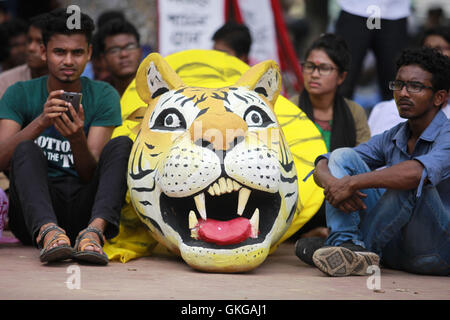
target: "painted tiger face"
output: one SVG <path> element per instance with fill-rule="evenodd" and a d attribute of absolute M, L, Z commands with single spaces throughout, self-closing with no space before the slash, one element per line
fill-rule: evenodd
<path fill-rule="evenodd" d="M 180 255 L 193 268 L 205 271 L 220 272 L 239 272 L 251 270 L 261 264 L 267 256 L 271 247 L 280 238 L 290 225 L 296 208 L 298 192 L 296 170 L 290 153 L 273 111 L 273 106 L 279 94 L 281 82 L 278 66 L 271 61 L 258 64 L 245 73 L 234 86 L 223 88 L 213 88 L 187 87 L 159 54 L 151 54 L 142 62 L 137 74 L 136 83 L 138 94 L 148 105 L 143 115 L 139 132 L 134 143 L 129 162 L 128 184 L 132 203 L 141 220 L 146 224 L 154 237 L 172 251 Z"/>

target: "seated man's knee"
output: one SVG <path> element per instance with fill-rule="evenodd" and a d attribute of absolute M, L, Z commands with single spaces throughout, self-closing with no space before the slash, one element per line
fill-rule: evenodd
<path fill-rule="evenodd" d="M 129 137 L 125 136 L 119 136 L 112 139 L 107 143 L 103 149 L 102 153 L 102 157 L 103 156 L 111 154 L 118 155 L 122 155 L 128 157 L 132 147 L 133 143 L 133 142 Z"/>
<path fill-rule="evenodd" d="M 339 148 L 332 151 L 329 158 L 329 162 L 338 162 L 345 161 L 350 158 L 352 158 L 359 155 L 351 148 L 347 147 L 342 147 L 344 148 Z"/>
<path fill-rule="evenodd" d="M 113 141 L 121 146 L 126 147 L 132 148 L 130 147 L 133 145 L 133 141 L 128 137 L 126 136 L 119 136 L 114 138 L 110 141 Z"/>
<path fill-rule="evenodd" d="M 105 147 L 116 149 L 117 148 L 123 150 L 131 150 L 131 148 L 133 144 L 133 142 L 129 137 L 125 136 L 119 136 L 110 140 Z"/>
<path fill-rule="evenodd" d="M 26 155 L 30 155 L 30 152 L 40 152 L 42 153 L 41 149 L 31 140 L 26 140 L 21 142 L 20 142 L 15 149 L 13 155 L 13 159 L 19 156 Z"/>

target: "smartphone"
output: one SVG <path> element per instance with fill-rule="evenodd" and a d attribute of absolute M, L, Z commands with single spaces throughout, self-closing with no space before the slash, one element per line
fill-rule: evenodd
<path fill-rule="evenodd" d="M 60 98 L 63 100 L 71 103 L 76 113 L 77 112 L 78 114 L 79 107 L 81 103 L 82 95 L 81 93 L 71 92 L 64 92 L 61 96 Z M 70 120 L 73 121 L 72 115 L 70 114 L 70 110 L 67 110 L 66 113 Z"/>

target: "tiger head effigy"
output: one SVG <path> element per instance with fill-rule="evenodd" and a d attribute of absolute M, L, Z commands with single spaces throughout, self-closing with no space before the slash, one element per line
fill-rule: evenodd
<path fill-rule="evenodd" d="M 273 109 L 281 87 L 281 80 L 278 67 L 274 61 L 263 62 L 251 68 L 232 86 L 223 88 L 207 88 L 187 86 L 159 54 L 153 53 L 140 64 L 136 79 L 136 86 L 139 96 L 148 106 L 142 114 L 142 121 L 129 160 L 128 186 L 132 203 L 139 217 L 147 225 L 155 239 L 166 246 L 171 251 L 178 254 L 192 267 L 199 270 L 217 272 L 238 272 L 251 270 L 261 264 L 267 256 L 272 245 L 277 242 L 290 225 L 296 208 L 298 193 L 296 169 Z"/>

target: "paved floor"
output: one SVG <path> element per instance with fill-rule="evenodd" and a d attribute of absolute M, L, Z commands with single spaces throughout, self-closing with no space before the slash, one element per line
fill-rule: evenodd
<path fill-rule="evenodd" d="M 318 270 L 303 263 L 294 255 L 294 244 L 289 242 L 284 244 L 259 267 L 251 272 L 243 274 L 216 274 L 204 273 L 193 270 L 180 259 L 162 252 L 152 257 L 138 259 L 125 264 L 114 262 L 105 267 L 81 265 L 71 261 L 50 265 L 40 264 L 38 250 L 18 244 L 0 244 L 0 299 L 29 299 L 74 300 L 83 299 L 92 300 L 115 299 L 126 300 L 130 299 L 197 300 L 298 300 L 356 299 L 360 300 L 373 299 L 391 300 L 441 299 L 450 300 L 450 278 L 415 275 L 393 270 L 382 269 L 378 290 L 375 277 L 358 277 L 336 278 L 327 277 Z"/>

